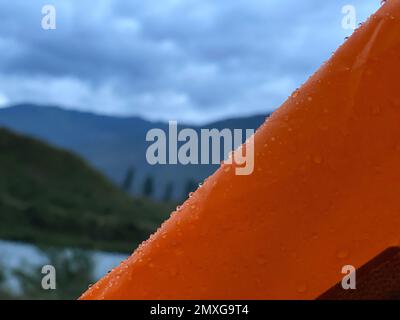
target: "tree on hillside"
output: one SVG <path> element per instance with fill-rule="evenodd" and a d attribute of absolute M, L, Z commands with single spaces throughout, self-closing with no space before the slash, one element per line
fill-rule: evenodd
<path fill-rule="evenodd" d="M 149 175 L 149 176 L 146 177 L 143 184 L 143 192 L 142 192 L 144 196 L 149 198 L 150 197 L 153 195 L 154 189 L 154 181 L 153 177 Z"/>
<path fill-rule="evenodd" d="M 194 179 L 188 179 L 185 185 L 184 189 L 183 200 L 186 200 L 188 196 L 190 193 L 195 191 L 198 187 L 198 185 Z"/>
<path fill-rule="evenodd" d="M 135 175 L 135 168 L 133 167 L 129 167 L 127 170 L 127 171 L 122 184 L 122 190 L 129 193 L 132 192 L 132 188 Z"/>
<path fill-rule="evenodd" d="M 172 200 L 173 192 L 173 186 L 172 182 L 168 182 L 165 187 L 163 198 L 164 203 L 165 202 L 168 202 Z"/>

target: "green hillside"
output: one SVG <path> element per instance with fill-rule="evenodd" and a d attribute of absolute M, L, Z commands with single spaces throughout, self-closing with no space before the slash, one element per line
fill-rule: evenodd
<path fill-rule="evenodd" d="M 0 129 L 0 239 L 24 241 L 41 245 L 64 246 L 75 246 L 85 248 L 127 252 L 132 250 L 138 243 L 146 238 L 165 218 L 171 208 L 165 205 L 157 204 L 145 199 L 133 199 L 109 183 L 102 175 L 91 168 L 82 160 L 71 153 L 51 147 L 41 142 Z"/>

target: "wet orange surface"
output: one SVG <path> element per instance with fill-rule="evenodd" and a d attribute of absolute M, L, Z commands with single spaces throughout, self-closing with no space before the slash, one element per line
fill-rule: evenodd
<path fill-rule="evenodd" d="M 255 167 L 253 175 L 237 176 L 232 165 L 223 165 L 162 227 L 127 260 L 83 294 L 82 299 L 314 299 L 342 278 L 341 270 L 343 265 L 350 264 L 357 268 L 390 246 L 399 244 L 400 230 L 400 1 L 394 0 L 388 2 L 373 16 L 297 91 L 271 116 L 255 135 Z"/>

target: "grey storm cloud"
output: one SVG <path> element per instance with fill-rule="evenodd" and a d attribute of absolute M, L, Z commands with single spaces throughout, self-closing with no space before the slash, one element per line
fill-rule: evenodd
<path fill-rule="evenodd" d="M 342 7 L 347 4 L 355 5 L 360 23 L 379 7 L 379 1 L 358 1 L 280 0 L 196 0 L 130 1 L 114 0 L 61 0 L 55 1 L 16 0 L 0 2 L 0 105 L 24 102 L 50 104 L 108 114 L 137 115 L 152 119 L 200 122 L 225 117 L 269 112 L 280 105 L 292 91 L 304 81 L 336 48 L 350 32 L 341 27 Z M 57 16 L 57 30 L 45 30 L 41 29 L 42 7 L 45 3 L 55 5 Z"/>

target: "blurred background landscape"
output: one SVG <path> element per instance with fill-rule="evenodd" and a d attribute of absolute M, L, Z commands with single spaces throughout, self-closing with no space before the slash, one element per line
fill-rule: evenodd
<path fill-rule="evenodd" d="M 149 165 L 146 160 L 146 133 L 153 128 L 168 130 L 168 121 L 178 120 L 179 128 L 254 129 L 322 64 L 352 31 L 341 28 L 342 10 L 347 1 L 323 2 L 314 0 L 298 1 L 251 0 L 223 1 L 167 0 L 156 4 L 146 1 L 63 1 L 18 0 L 11 2 L 0 1 L 0 290 L 0 299 L 75 299 L 89 286 L 131 254 L 203 180 L 217 169 L 217 165 Z M 57 290 L 41 289 L 41 267 L 45 264 L 55 265 L 57 272 Z M 351 1 L 356 10 L 359 24 L 380 6 L 380 1 L 358 1 Z M 55 30 L 43 30 L 41 26 L 42 8 L 46 4 L 55 5 L 57 26 Z"/>

